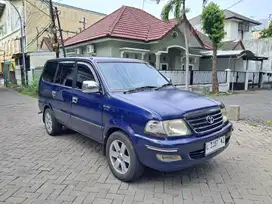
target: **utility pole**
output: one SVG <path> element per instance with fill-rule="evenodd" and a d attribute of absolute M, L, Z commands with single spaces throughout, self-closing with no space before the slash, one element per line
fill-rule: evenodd
<path fill-rule="evenodd" d="M 83 24 L 83 30 L 87 29 L 86 28 L 86 18 L 84 16 L 82 21 L 79 21 L 79 23 Z"/>
<path fill-rule="evenodd" d="M 55 11 L 58 24 L 59 31 L 60 35 L 61 41 L 63 52 L 63 56 L 66 57 L 66 53 L 64 43 L 63 35 L 61 26 L 59 16 L 59 12 L 57 8 L 58 7 L 55 7 Z"/>
<path fill-rule="evenodd" d="M 55 16 L 53 6 L 52 0 L 49 0 L 49 5 L 50 13 L 52 24 L 51 31 L 53 35 L 53 46 L 54 50 L 56 53 L 56 58 L 59 58 L 59 44 L 57 35 L 57 31 L 55 21 Z"/>

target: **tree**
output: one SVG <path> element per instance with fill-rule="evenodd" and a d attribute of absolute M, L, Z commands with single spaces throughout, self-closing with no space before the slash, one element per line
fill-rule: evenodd
<path fill-rule="evenodd" d="M 162 19 L 166 22 L 168 22 L 170 13 L 173 12 L 176 20 L 179 21 L 183 20 L 185 23 L 184 30 L 185 48 L 185 56 L 186 60 L 185 65 L 186 72 L 185 89 L 188 90 L 189 90 L 189 51 L 187 33 L 187 22 L 186 12 L 189 10 L 185 8 L 185 0 L 169 0 L 169 1 L 163 8 L 161 14 Z M 159 3 L 162 1 L 160 0 L 156 0 L 157 3 Z"/>
<path fill-rule="evenodd" d="M 219 91 L 218 84 L 218 80 L 216 68 L 217 58 L 217 50 L 220 43 L 223 39 L 225 35 L 224 26 L 224 21 L 225 17 L 224 16 L 224 12 L 220 9 L 218 5 L 212 2 L 207 6 L 204 9 L 201 16 L 202 20 L 202 26 L 204 31 L 208 36 L 212 42 L 213 57 L 212 58 L 212 92 L 214 93 L 218 93 Z"/>
<path fill-rule="evenodd" d="M 270 21 L 268 28 L 264 29 L 261 33 L 260 39 L 261 38 L 271 38 L 272 36 L 272 21 Z"/>

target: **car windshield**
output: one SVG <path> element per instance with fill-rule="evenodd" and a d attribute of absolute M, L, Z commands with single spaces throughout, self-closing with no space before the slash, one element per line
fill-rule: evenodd
<path fill-rule="evenodd" d="M 144 63 L 138 63 L 118 62 L 110 63 L 99 63 L 100 69 L 105 79 L 107 84 L 111 90 L 116 91 L 132 90 L 141 87 L 160 87 L 165 84 L 169 83 L 156 69 L 149 65 Z"/>

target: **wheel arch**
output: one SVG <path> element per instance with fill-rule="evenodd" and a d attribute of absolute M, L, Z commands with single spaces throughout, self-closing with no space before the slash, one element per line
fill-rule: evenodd
<path fill-rule="evenodd" d="M 132 143 L 133 143 L 132 139 L 130 135 L 132 134 L 129 132 L 133 130 L 128 131 L 130 130 L 124 130 L 126 129 L 119 127 L 121 126 L 112 126 L 108 128 L 107 128 L 105 132 L 104 131 L 103 147 L 103 154 L 106 155 L 106 147 L 107 141 L 111 134 L 115 133 L 113 132 L 117 132 L 119 131 L 125 134 L 129 139 Z"/>

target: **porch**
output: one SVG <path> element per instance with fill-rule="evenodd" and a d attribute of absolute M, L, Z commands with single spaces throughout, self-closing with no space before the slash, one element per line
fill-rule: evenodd
<path fill-rule="evenodd" d="M 150 63 L 151 65 L 155 67 L 160 71 L 185 71 L 185 48 L 179 45 L 171 45 L 162 50 L 158 51 L 154 51 L 145 49 L 139 49 L 135 48 L 127 47 L 120 48 L 122 58 L 129 58 L 140 59 Z M 199 70 L 199 64 L 201 56 L 201 55 L 194 53 L 193 48 L 188 51 L 190 52 L 189 57 L 189 69 L 192 70 Z"/>

